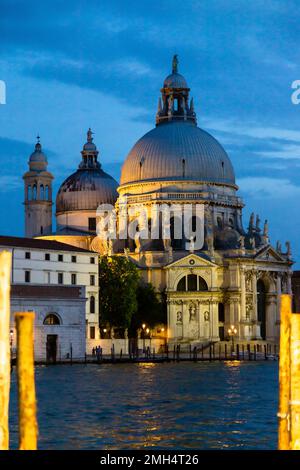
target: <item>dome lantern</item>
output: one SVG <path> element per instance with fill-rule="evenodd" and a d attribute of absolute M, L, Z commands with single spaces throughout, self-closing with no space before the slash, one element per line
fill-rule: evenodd
<path fill-rule="evenodd" d="M 93 142 L 93 136 L 92 138 L 93 133 L 90 127 L 87 132 L 87 142 L 84 144 L 83 149 L 81 152 L 82 156 L 82 160 L 79 165 L 79 169 L 100 169 L 101 165 L 98 161 L 98 155 L 99 153 L 96 146 Z"/>
<path fill-rule="evenodd" d="M 196 125 L 196 115 L 194 111 L 193 105 L 189 104 L 189 92 L 190 90 L 184 77 L 178 73 L 178 56 L 177 54 L 173 56 L 172 67 L 172 73 L 165 78 L 162 90 L 161 88 L 162 98 L 162 104 L 160 99 L 156 116 L 156 125 L 166 122 L 173 121 L 193 121 Z"/>

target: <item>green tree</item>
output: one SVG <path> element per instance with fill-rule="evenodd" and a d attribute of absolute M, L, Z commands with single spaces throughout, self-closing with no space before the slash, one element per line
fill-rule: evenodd
<path fill-rule="evenodd" d="M 99 293 L 100 315 L 100 321 L 103 325 L 107 323 L 113 327 L 127 328 L 131 325 L 132 316 L 137 312 L 137 300 L 136 293 L 140 277 L 137 267 L 130 261 L 123 257 L 101 257 L 99 265 Z"/>
<path fill-rule="evenodd" d="M 151 328 L 158 324 L 166 324 L 166 307 L 163 295 L 158 296 L 154 289 L 153 285 L 149 283 L 145 283 L 141 282 L 138 286 L 136 291 L 137 303 L 137 309 L 136 313 L 132 317 L 131 327 L 130 329 L 133 334 L 144 323 Z"/>

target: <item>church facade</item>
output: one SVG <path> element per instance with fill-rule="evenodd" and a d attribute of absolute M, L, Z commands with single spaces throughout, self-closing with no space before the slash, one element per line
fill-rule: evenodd
<path fill-rule="evenodd" d="M 41 233 L 40 222 L 34 222 L 26 232 L 32 236 L 45 237 L 97 252 L 101 255 L 126 256 L 139 267 L 143 280 L 153 283 L 158 294 L 165 294 L 168 311 L 168 338 L 170 342 L 196 345 L 202 343 L 227 339 L 232 326 L 238 341 L 260 340 L 277 341 L 279 334 L 280 293 L 291 293 L 292 260 L 289 241 L 284 252 L 279 242 L 275 247 L 270 243 L 268 221 L 261 226 L 260 219 L 252 214 L 247 227 L 243 225 L 242 215 L 244 204 L 238 193 L 233 166 L 225 150 L 215 138 L 197 126 L 196 114 L 186 79 L 178 71 L 178 59 L 174 56 L 171 74 L 164 80 L 156 116 L 156 127 L 143 136 L 133 147 L 126 158 L 122 168 L 120 185 L 102 169 L 98 159 L 98 152 L 89 129 L 79 168 L 60 187 L 56 200 L 56 213 L 57 229 L 55 234 L 48 229 Z M 111 214 L 116 221 L 117 232 L 107 240 L 96 234 L 96 228 L 101 216 L 95 212 L 100 204 L 110 204 L 114 209 Z M 175 228 L 183 224 L 179 211 L 190 210 L 192 227 L 197 225 L 199 206 L 201 214 L 199 225 L 203 233 L 203 242 L 197 246 L 195 228 L 191 229 L 192 237 L 181 230 L 181 236 L 175 236 Z M 130 225 L 137 220 L 135 233 L 120 237 L 120 224 Z M 166 230 L 162 228 L 162 215 L 169 207 L 170 215 Z M 43 175 L 41 184 L 50 186 L 51 174 Z M 26 194 L 32 175 L 27 173 L 24 177 Z M 32 206 L 25 199 L 26 222 Z M 157 229 L 156 237 L 152 237 L 154 224 Z M 47 209 L 40 207 L 41 214 Z"/>

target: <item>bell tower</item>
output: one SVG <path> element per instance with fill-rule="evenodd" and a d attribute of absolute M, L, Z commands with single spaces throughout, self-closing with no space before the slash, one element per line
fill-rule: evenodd
<path fill-rule="evenodd" d="M 47 170 L 48 163 L 46 155 L 42 152 L 42 147 L 40 141 L 40 137 L 38 136 L 34 151 L 31 155 L 28 162 L 29 170 L 23 175 L 25 194 L 25 198 L 24 202 L 25 208 L 25 236 L 30 238 L 43 235 L 49 235 L 52 231 L 52 185 L 53 175 L 49 172 Z"/>

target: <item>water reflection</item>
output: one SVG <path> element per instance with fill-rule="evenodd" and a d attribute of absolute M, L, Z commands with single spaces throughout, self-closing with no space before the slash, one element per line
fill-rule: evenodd
<path fill-rule="evenodd" d="M 43 449 L 126 449 L 151 448 L 158 449 L 276 449 L 277 363 L 245 363 L 237 361 L 229 361 L 225 363 L 201 363 L 106 365 L 39 367 L 36 372 L 40 434 L 39 447 Z M 13 448 L 17 447 L 17 414 L 15 377 L 13 373 L 12 382 L 11 421 L 11 438 Z"/>

